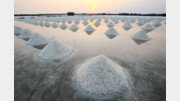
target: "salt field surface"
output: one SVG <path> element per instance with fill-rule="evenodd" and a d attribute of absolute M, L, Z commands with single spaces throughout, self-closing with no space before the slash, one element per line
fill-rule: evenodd
<path fill-rule="evenodd" d="M 166 99 L 166 28 L 165 17 L 161 17 L 117 16 L 76 16 L 70 17 L 66 16 L 58 17 L 32 17 L 15 17 L 14 24 L 15 28 L 14 33 L 14 95 L 15 101 L 165 101 Z M 43 45 L 43 48 L 34 47 L 33 45 Z M 36 35 L 33 36 L 34 33 L 39 33 Z M 136 34 L 140 32 L 143 33 Z"/>

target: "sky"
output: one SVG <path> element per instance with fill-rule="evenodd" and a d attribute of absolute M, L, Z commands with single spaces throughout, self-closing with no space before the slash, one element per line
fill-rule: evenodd
<path fill-rule="evenodd" d="M 101 12 L 108 13 L 125 13 L 123 12 L 132 13 L 165 13 L 166 11 L 166 0 L 15 0 L 14 3 L 14 13 L 17 14 L 29 14 L 48 13 L 66 13 L 70 11 L 77 13 L 103 13 Z"/>

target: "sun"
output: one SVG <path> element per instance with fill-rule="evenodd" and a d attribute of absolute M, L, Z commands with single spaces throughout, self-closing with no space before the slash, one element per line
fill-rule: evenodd
<path fill-rule="evenodd" d="M 95 9 L 97 8 L 95 4 L 91 5 L 91 10 L 93 11 L 97 10 Z"/>

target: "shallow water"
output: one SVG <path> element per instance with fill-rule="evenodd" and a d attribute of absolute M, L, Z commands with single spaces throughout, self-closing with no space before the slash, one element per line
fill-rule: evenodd
<path fill-rule="evenodd" d="M 73 55 L 61 62 L 46 62 L 42 61 L 37 58 L 40 49 L 37 49 L 30 46 L 25 45 L 26 41 L 19 39 L 15 36 L 15 54 L 15 101 L 89 101 L 99 101 L 92 98 L 87 98 L 77 94 L 72 86 L 71 79 L 74 72 L 80 65 L 89 59 L 96 56 L 101 55 L 105 55 L 111 59 L 118 64 L 124 67 L 129 72 L 131 80 L 130 82 L 132 87 L 131 93 L 122 98 L 116 97 L 118 98 L 108 99 L 110 101 L 151 101 L 164 101 L 166 94 L 166 30 L 166 26 L 165 24 L 148 33 L 148 36 L 152 39 L 144 43 L 138 44 L 130 37 L 142 28 L 137 25 L 137 21 L 131 25 L 134 27 L 127 31 L 122 28 L 123 22 L 118 23 L 114 27 L 117 31 L 120 34 L 113 38 L 109 38 L 105 33 L 108 29 L 108 28 L 102 19 L 100 26 L 96 27 L 92 24 L 96 21 L 88 22 L 97 30 L 91 34 L 88 34 L 83 30 L 87 27 L 82 24 L 82 19 L 78 25 L 79 29 L 75 32 L 71 32 L 68 28 L 75 23 L 73 21 L 71 24 L 65 23 L 69 26 L 65 31 L 58 27 L 55 30 L 52 26 L 48 28 L 44 26 L 43 27 L 25 23 L 18 21 L 14 21 L 16 26 L 29 29 L 42 35 L 50 39 L 54 39 L 61 43 L 67 45 L 73 49 Z M 148 23 L 152 24 L 152 21 Z M 62 23 L 58 23 L 59 25 Z"/>

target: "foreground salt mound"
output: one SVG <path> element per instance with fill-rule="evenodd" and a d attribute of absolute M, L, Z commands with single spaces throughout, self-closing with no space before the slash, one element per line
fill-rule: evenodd
<path fill-rule="evenodd" d="M 64 23 L 63 23 L 59 26 L 60 28 L 65 30 L 68 26 Z"/>
<path fill-rule="evenodd" d="M 79 67 L 77 71 L 75 71 L 73 79 L 74 83 L 73 83 L 75 88 L 79 94 L 82 94 L 83 96 L 96 98 L 99 99 L 107 99 L 116 96 L 123 96 L 128 90 L 129 86 L 127 82 L 127 78 L 125 74 L 124 73 L 123 67 L 120 66 L 115 63 L 110 59 L 104 55 L 100 55 L 100 56 L 95 57 L 87 61 L 82 65 Z"/>
<path fill-rule="evenodd" d="M 53 22 L 51 26 L 54 28 L 57 28 L 59 25 L 55 22 Z"/>
<path fill-rule="evenodd" d="M 38 56 L 42 59 L 44 60 L 51 61 L 61 61 L 68 57 L 71 53 L 71 49 L 68 47 L 62 44 L 61 44 L 54 40 L 52 40 L 46 45 L 47 46 L 43 48 L 43 51 L 42 49 Z"/>
<path fill-rule="evenodd" d="M 93 33 L 95 30 L 91 25 L 89 25 L 83 30 L 89 34 Z"/>
<path fill-rule="evenodd" d="M 23 29 L 19 27 L 14 27 L 14 35 L 18 35 L 17 36 L 21 34 L 23 31 Z"/>
<path fill-rule="evenodd" d="M 26 45 L 32 46 L 40 49 L 44 48 L 44 45 L 45 47 L 48 43 L 48 39 L 47 39 L 44 37 L 36 33 L 34 33 L 27 42 Z"/>
<path fill-rule="evenodd" d="M 33 32 L 28 29 L 26 29 L 21 33 L 23 34 L 21 34 L 17 37 L 27 41 L 28 39 L 29 41 L 29 39 L 33 33 Z"/>
<path fill-rule="evenodd" d="M 148 33 L 149 32 L 154 30 L 155 28 L 150 24 L 146 24 L 146 25 L 142 27 L 143 30 Z"/>
<path fill-rule="evenodd" d="M 114 26 L 115 25 L 111 22 L 110 21 L 107 25 L 109 28 Z"/>
<path fill-rule="evenodd" d="M 145 41 L 151 40 L 150 39 L 146 32 L 142 30 L 138 32 L 133 35 L 132 38 L 135 40 L 142 41 L 146 42 Z"/>
<path fill-rule="evenodd" d="M 74 24 L 68 29 L 74 32 L 78 30 L 80 28 L 76 25 Z"/>

